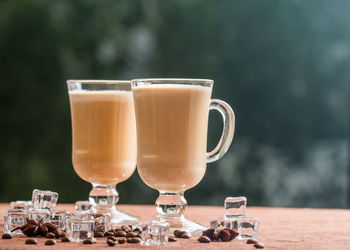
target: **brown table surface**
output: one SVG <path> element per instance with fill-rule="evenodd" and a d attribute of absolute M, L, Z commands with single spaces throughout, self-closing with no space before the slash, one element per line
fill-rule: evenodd
<path fill-rule="evenodd" d="M 259 218 L 260 222 L 259 240 L 265 244 L 265 249 L 350 249 L 350 210 L 332 209 L 318 209 L 282 208 L 260 207 L 248 207 L 247 211 L 249 216 Z M 254 249 L 253 245 L 247 245 L 245 241 L 235 240 L 231 242 L 214 242 L 207 244 L 202 244 L 197 241 L 197 237 L 189 239 L 180 239 L 176 242 L 169 242 L 166 246 L 158 247 L 147 247 L 131 244 L 117 245 L 114 247 L 131 249 L 142 248 L 146 248 L 151 249 L 155 248 L 186 249 Z M 93 245 L 84 245 L 81 243 L 63 243 L 58 239 L 56 246 L 44 246 L 45 238 L 38 238 L 38 245 L 24 245 L 25 236 L 16 236 L 10 240 L 4 240 L 0 239 L 0 249 L 74 249 L 104 249 L 109 248 L 104 238 L 97 238 L 97 243 Z M 205 206 L 189 206 L 186 212 L 186 216 L 195 221 L 208 226 L 210 218 L 223 216 L 223 207 Z M 118 205 L 120 210 L 139 216 L 141 221 L 154 218 L 156 214 L 154 206 L 146 205 Z M 0 204 L 0 232 L 3 233 L 3 215 L 9 204 Z M 68 204 L 64 204 L 57 207 L 58 210 L 66 209 L 72 210 L 74 205 Z"/>

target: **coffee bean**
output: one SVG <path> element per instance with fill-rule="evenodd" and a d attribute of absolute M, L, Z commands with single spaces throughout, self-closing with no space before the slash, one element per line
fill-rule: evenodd
<path fill-rule="evenodd" d="M 125 231 L 119 230 L 117 232 L 116 230 L 115 236 L 118 237 L 126 237 L 126 233 L 127 234 Z"/>
<path fill-rule="evenodd" d="M 168 239 L 169 242 L 176 242 L 177 240 L 175 237 L 171 236 L 169 236 Z"/>
<path fill-rule="evenodd" d="M 181 238 L 182 235 L 186 233 L 185 231 L 177 230 L 176 231 L 175 229 L 174 234 L 177 238 Z"/>
<path fill-rule="evenodd" d="M 198 239 L 199 242 L 202 243 L 210 243 L 211 241 L 209 237 L 205 236 L 200 236 Z"/>
<path fill-rule="evenodd" d="M 57 229 L 56 225 L 55 225 L 51 223 L 44 223 L 44 224 L 47 228 L 49 232 L 51 232 L 55 230 L 56 229 Z"/>
<path fill-rule="evenodd" d="M 181 235 L 181 238 L 186 239 L 190 239 L 190 236 L 186 233 L 185 233 Z"/>
<path fill-rule="evenodd" d="M 61 239 L 62 242 L 70 242 L 70 240 L 67 236 L 63 236 Z"/>
<path fill-rule="evenodd" d="M 12 239 L 13 238 L 11 234 L 7 233 L 5 233 L 2 235 L 2 239 Z"/>
<path fill-rule="evenodd" d="M 44 224 L 40 224 L 39 227 L 40 231 L 40 235 L 44 236 L 48 233 L 48 229 Z"/>
<path fill-rule="evenodd" d="M 62 230 L 58 228 L 57 228 L 51 232 L 54 233 L 56 238 L 59 238 L 62 234 Z"/>
<path fill-rule="evenodd" d="M 105 236 L 104 232 L 100 231 L 95 231 L 94 233 L 94 237 L 104 237 Z M 111 234 L 114 235 L 114 233 Z"/>
<path fill-rule="evenodd" d="M 51 238 L 49 239 L 55 238 L 55 234 L 51 232 L 46 234 L 46 238 Z"/>
<path fill-rule="evenodd" d="M 107 240 L 113 240 L 115 243 L 116 239 L 114 236 L 113 236 L 107 236 Z"/>
<path fill-rule="evenodd" d="M 127 242 L 130 243 L 140 243 L 141 241 L 141 239 L 136 237 L 132 237 L 134 238 L 127 238 Z"/>
<path fill-rule="evenodd" d="M 121 225 L 121 230 L 125 231 L 126 233 L 131 231 L 131 228 L 127 225 L 123 225 L 122 227 Z"/>
<path fill-rule="evenodd" d="M 115 241 L 114 241 L 110 239 L 108 239 L 107 242 L 108 246 L 115 246 Z"/>
<path fill-rule="evenodd" d="M 126 241 L 126 239 L 124 238 L 119 238 L 118 241 L 119 244 L 124 244 Z"/>
<path fill-rule="evenodd" d="M 239 234 L 239 233 L 231 229 L 227 228 L 224 229 L 226 230 L 230 233 L 231 237 L 230 236 L 230 241 L 236 238 Z"/>
<path fill-rule="evenodd" d="M 87 238 L 83 240 L 82 243 L 85 244 L 93 244 L 92 240 L 90 239 L 92 238 Z"/>
<path fill-rule="evenodd" d="M 131 231 L 127 233 L 126 236 L 128 238 L 136 237 L 138 234 L 134 232 Z"/>
<path fill-rule="evenodd" d="M 36 245 L 38 242 L 36 239 L 30 238 L 26 240 L 25 243 L 25 244 Z"/>
<path fill-rule="evenodd" d="M 264 244 L 260 242 L 258 242 L 254 244 L 254 247 L 257 248 L 261 249 L 264 248 Z"/>
<path fill-rule="evenodd" d="M 114 236 L 115 235 L 114 231 L 108 231 L 104 233 L 104 236 Z"/>
<path fill-rule="evenodd" d="M 202 236 L 206 236 L 211 240 L 213 240 L 213 235 L 215 230 L 213 229 L 208 229 L 202 232 Z"/>
<path fill-rule="evenodd" d="M 220 234 L 221 230 L 215 230 L 212 236 L 212 240 L 214 241 L 218 241 L 220 238 Z"/>
<path fill-rule="evenodd" d="M 258 241 L 254 239 L 248 239 L 247 242 L 247 244 L 253 244 L 258 243 Z"/>
<path fill-rule="evenodd" d="M 55 245 L 56 243 L 56 241 L 52 239 L 47 240 L 45 241 L 45 245 Z"/>
<path fill-rule="evenodd" d="M 132 232 L 138 232 L 136 233 L 141 232 L 141 229 L 140 228 L 136 228 L 132 230 L 134 231 Z"/>
<path fill-rule="evenodd" d="M 222 229 L 224 230 L 221 230 L 219 234 L 219 239 L 220 237 L 221 241 L 226 242 L 231 240 L 231 233 L 226 229 Z"/>

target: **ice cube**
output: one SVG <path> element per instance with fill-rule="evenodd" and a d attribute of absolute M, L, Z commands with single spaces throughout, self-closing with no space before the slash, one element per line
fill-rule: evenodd
<path fill-rule="evenodd" d="M 89 201 L 78 201 L 75 203 L 75 207 L 76 211 L 84 211 L 91 210 L 89 209 L 93 206 L 92 205 Z"/>
<path fill-rule="evenodd" d="M 245 217 L 246 215 L 246 209 L 247 201 L 246 197 L 227 197 L 225 200 L 224 204 L 225 210 L 225 217 L 228 218 L 241 217 Z"/>
<path fill-rule="evenodd" d="M 60 210 L 62 211 L 57 211 L 53 213 L 51 213 L 50 218 L 50 222 L 55 225 L 59 228 L 65 231 L 66 225 L 67 220 L 70 215 L 69 216 L 69 211 L 65 210 Z"/>
<path fill-rule="evenodd" d="M 7 209 L 4 215 L 4 233 L 11 233 L 12 228 L 13 229 L 16 227 L 21 226 L 26 224 L 26 219 L 27 221 L 28 215 L 21 209 Z M 13 234 L 22 234 L 21 230 L 17 230 L 13 232 L 12 233 Z"/>
<path fill-rule="evenodd" d="M 10 207 L 13 209 L 20 209 L 24 211 L 26 211 L 30 210 L 32 204 L 31 201 L 13 201 L 10 203 Z"/>
<path fill-rule="evenodd" d="M 38 222 L 39 220 L 43 219 L 43 222 L 49 222 L 50 220 L 50 215 L 49 211 L 45 210 L 31 210 L 26 212 L 26 215 L 27 213 L 29 219 L 32 219 Z"/>
<path fill-rule="evenodd" d="M 86 213 L 74 213 L 76 214 L 71 214 L 71 215 L 68 220 L 66 226 L 66 234 L 72 242 L 80 242 L 87 238 L 92 237 L 93 237 L 94 226 L 94 222 L 91 218 L 91 215 L 90 215 Z"/>
<path fill-rule="evenodd" d="M 46 191 L 35 189 L 33 190 L 32 199 L 32 209 L 35 210 L 47 210 L 53 212 L 55 211 L 58 197 L 58 193 L 50 191 Z"/>
<path fill-rule="evenodd" d="M 94 222 L 94 231 L 100 231 L 105 232 L 111 229 L 111 215 L 108 213 L 91 213 L 91 218 Z"/>
<path fill-rule="evenodd" d="M 259 220 L 255 218 L 249 218 L 245 217 L 247 218 L 240 218 L 237 220 L 238 224 L 238 232 L 239 234 L 238 239 L 244 240 L 249 239 L 257 239 L 258 237 L 259 224 Z"/>
<path fill-rule="evenodd" d="M 238 231 L 238 225 L 237 218 L 212 218 L 210 222 L 210 229 L 223 228 L 227 228 L 231 229 L 235 231 Z"/>
<path fill-rule="evenodd" d="M 169 223 L 166 222 L 161 220 L 152 220 L 141 223 L 141 227 L 142 232 L 141 235 L 142 239 L 141 243 L 142 245 L 151 246 L 156 246 L 165 245 L 168 243 Z"/>

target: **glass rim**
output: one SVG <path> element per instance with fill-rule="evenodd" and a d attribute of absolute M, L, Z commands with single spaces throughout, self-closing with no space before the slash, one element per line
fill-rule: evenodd
<path fill-rule="evenodd" d="M 181 84 L 181 83 L 186 84 L 197 84 L 204 83 L 208 84 L 213 85 L 214 81 L 214 80 L 209 79 L 191 78 L 136 78 L 131 80 L 132 83 L 144 82 L 148 82 L 158 84 L 156 83 L 170 84 L 174 83 Z"/>
<path fill-rule="evenodd" d="M 131 81 L 129 80 L 106 80 L 88 79 L 81 79 L 83 80 L 77 79 L 70 79 L 65 82 L 68 84 L 76 83 L 91 84 L 125 84 L 131 84 Z"/>

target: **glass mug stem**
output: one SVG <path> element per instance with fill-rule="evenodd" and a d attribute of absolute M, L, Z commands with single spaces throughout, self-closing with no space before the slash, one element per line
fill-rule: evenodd
<path fill-rule="evenodd" d="M 93 210 L 98 211 L 110 211 L 115 205 L 119 200 L 119 195 L 116 189 L 115 190 L 116 185 L 110 185 L 92 184 L 93 187 L 89 195 L 89 200 L 93 207 Z"/>
<path fill-rule="evenodd" d="M 158 218 L 176 218 L 180 219 L 184 216 L 184 212 L 187 207 L 187 202 L 185 198 L 184 197 L 183 193 L 172 193 L 161 191 L 160 190 L 160 194 L 158 198 L 155 203 L 156 205 L 156 210 L 158 214 Z"/>

